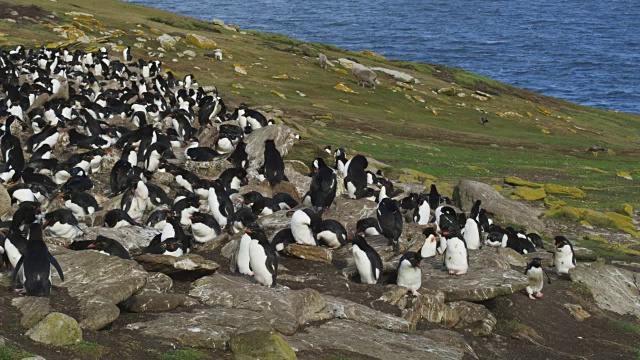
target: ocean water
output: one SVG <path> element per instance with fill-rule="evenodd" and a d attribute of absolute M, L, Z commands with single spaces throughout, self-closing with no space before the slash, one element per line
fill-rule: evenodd
<path fill-rule="evenodd" d="M 394 1 L 366 0 L 336 1 L 276 0 L 124 0 L 129 2 L 157 8 L 209 21 L 214 17 L 244 28 L 282 34 L 305 41 L 327 43 L 353 50 L 368 49 L 394 59 L 416 61 L 457 67 L 513 85 L 585 105 L 640 114 L 640 3 L 636 0 L 543 0 L 531 1 L 491 0 L 480 2 L 473 0 Z"/>

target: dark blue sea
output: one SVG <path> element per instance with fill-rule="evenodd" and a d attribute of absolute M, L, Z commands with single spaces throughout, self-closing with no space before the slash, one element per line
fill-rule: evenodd
<path fill-rule="evenodd" d="M 585 105 L 640 114 L 640 0 L 538 0 L 534 1 L 500 0 L 394 1 L 366 0 L 336 1 L 280 0 L 125 0 L 132 3 L 154 7 L 208 21 L 215 17 L 244 28 L 284 34 L 304 41 L 328 43 L 353 50 L 368 49 L 394 59 L 417 61 L 456 67 L 487 76 L 509 84 Z"/>

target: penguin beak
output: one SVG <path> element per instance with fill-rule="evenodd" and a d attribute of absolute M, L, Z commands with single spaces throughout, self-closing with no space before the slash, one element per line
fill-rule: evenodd
<path fill-rule="evenodd" d="M 252 230 L 247 228 L 246 230 L 245 228 L 245 233 L 250 235 L 254 233 L 253 232 Z"/>
<path fill-rule="evenodd" d="M 49 220 L 45 220 L 43 223 L 43 227 L 44 227 L 48 226 L 49 222 Z"/>
<path fill-rule="evenodd" d="M 88 245 L 87 248 L 90 249 L 94 249 L 95 247 L 95 243 L 92 243 Z"/>
<path fill-rule="evenodd" d="M 192 220 L 193 220 L 193 216 L 190 216 L 189 219 Z"/>

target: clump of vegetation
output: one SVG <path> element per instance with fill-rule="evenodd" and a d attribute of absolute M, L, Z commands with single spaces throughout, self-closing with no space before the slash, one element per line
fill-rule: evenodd
<path fill-rule="evenodd" d="M 0 360 L 18 360 L 29 357 L 34 357 L 35 355 L 21 350 L 13 346 L 10 345 L 0 346 Z"/>
<path fill-rule="evenodd" d="M 187 349 L 182 349 L 173 351 L 165 352 L 155 351 L 157 350 L 148 351 L 152 354 L 159 360 L 202 360 L 210 358 L 206 354 L 201 351 L 194 349 L 189 348 Z"/>

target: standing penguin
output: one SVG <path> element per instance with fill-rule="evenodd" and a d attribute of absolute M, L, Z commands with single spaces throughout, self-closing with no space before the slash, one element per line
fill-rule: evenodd
<path fill-rule="evenodd" d="M 555 236 L 555 242 L 554 263 L 558 274 L 568 274 L 570 270 L 576 267 L 576 262 L 574 250 L 571 242 L 563 236 Z"/>
<path fill-rule="evenodd" d="M 276 285 L 278 262 L 278 256 L 275 250 L 269 242 L 263 230 L 256 226 L 254 226 L 244 230 L 251 238 L 249 253 L 250 253 L 250 266 L 254 273 L 256 280 L 262 285 L 270 287 L 275 287 Z"/>
<path fill-rule="evenodd" d="M 309 193 L 311 201 L 311 205 L 320 208 L 326 208 L 332 205 L 335 198 L 337 189 L 336 172 L 328 166 L 326 164 L 322 158 L 316 158 L 313 163 L 314 167 L 316 170 L 311 181 Z"/>
<path fill-rule="evenodd" d="M 383 267 L 382 260 L 376 250 L 367 243 L 364 237 L 357 235 L 355 241 L 352 247 L 352 252 L 357 270 L 360 275 L 361 282 L 367 284 L 377 284 L 381 278 Z"/>
<path fill-rule="evenodd" d="M 423 234 L 426 238 L 424 243 L 421 249 L 420 254 L 422 258 L 427 258 L 435 256 L 436 254 L 438 242 L 437 241 L 435 229 L 431 227 L 428 227 L 423 230 Z"/>
<path fill-rule="evenodd" d="M 377 214 L 377 218 L 383 234 L 393 245 L 394 253 L 399 255 L 399 239 L 402 233 L 403 225 L 403 218 L 399 207 L 396 201 L 390 198 L 384 198 L 378 203 Z"/>
<path fill-rule="evenodd" d="M 219 180 L 214 180 L 210 185 L 208 197 L 208 201 L 211 213 L 220 226 L 222 228 L 226 228 L 228 224 L 231 224 L 231 220 L 234 215 L 235 209 L 231 201 L 222 184 Z"/>
<path fill-rule="evenodd" d="M 442 235 L 446 236 L 446 249 L 444 253 L 444 264 L 448 270 L 450 275 L 462 275 L 467 272 L 469 259 L 467 247 L 463 238 L 457 233 L 446 233 Z"/>
<path fill-rule="evenodd" d="M 284 163 L 282 157 L 280 153 L 277 149 L 274 140 L 265 140 L 264 159 L 264 174 L 269 183 L 272 187 L 278 184 L 285 179 L 284 168 Z"/>
<path fill-rule="evenodd" d="M 551 285 L 551 280 L 542 267 L 541 262 L 542 258 L 535 258 L 526 266 L 525 274 L 528 279 L 528 286 L 526 287 L 526 291 L 528 295 L 531 300 L 537 300 L 535 299 L 544 297 L 541 291 L 543 287 L 544 283 L 544 279 L 543 274 L 547 276 L 548 282 Z"/>
<path fill-rule="evenodd" d="M 481 228 L 479 224 L 475 218 L 470 217 L 466 221 L 464 229 L 464 239 L 467 245 L 467 248 L 471 250 L 477 250 L 483 247 L 482 241 Z"/>
<path fill-rule="evenodd" d="M 310 209 L 299 209 L 294 212 L 291 220 L 290 227 L 296 243 L 304 245 L 317 245 L 314 233 L 317 233 L 322 223 L 321 214 L 320 212 L 315 212 Z"/>
<path fill-rule="evenodd" d="M 430 211 L 431 211 L 428 199 L 427 197 L 421 196 L 418 201 L 414 211 L 413 217 L 413 221 L 419 225 L 427 225 L 430 220 Z"/>
<path fill-rule="evenodd" d="M 418 290 L 421 286 L 422 281 L 422 276 L 420 264 L 422 258 L 419 253 L 413 252 L 406 252 L 401 258 L 397 270 L 397 285 L 405 287 L 411 291 L 413 296 L 420 296 Z"/>
<path fill-rule="evenodd" d="M 246 229 L 240 240 L 238 248 L 238 252 L 236 260 L 236 264 L 238 268 L 238 272 L 244 275 L 254 276 L 254 274 L 250 266 L 250 247 L 252 238 L 248 231 L 250 229 Z"/>
<path fill-rule="evenodd" d="M 51 264 L 55 267 L 62 281 L 64 281 L 64 274 L 59 264 L 50 253 L 43 239 L 42 230 L 40 223 L 35 222 L 30 225 L 29 238 L 25 252 L 16 265 L 12 277 L 13 283 L 25 287 L 15 290 L 30 296 L 49 296 L 51 291 Z"/>

